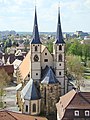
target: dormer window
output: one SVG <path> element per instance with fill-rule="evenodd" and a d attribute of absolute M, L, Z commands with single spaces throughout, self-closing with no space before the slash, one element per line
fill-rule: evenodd
<path fill-rule="evenodd" d="M 88 110 L 85 111 L 85 116 L 89 116 L 90 114 Z"/>
<path fill-rule="evenodd" d="M 75 117 L 76 116 L 79 116 L 79 111 L 78 110 L 74 112 Z"/>

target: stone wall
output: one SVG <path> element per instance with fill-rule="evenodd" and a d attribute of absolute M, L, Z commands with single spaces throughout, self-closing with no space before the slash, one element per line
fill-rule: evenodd
<path fill-rule="evenodd" d="M 49 85 L 44 84 L 40 84 L 41 99 L 41 112 L 48 115 L 51 114 L 52 114 L 56 113 L 56 103 L 58 102 L 60 95 L 61 92 L 59 91 L 61 90 L 60 85 L 61 84 L 57 83 L 55 84 L 47 84 Z"/>

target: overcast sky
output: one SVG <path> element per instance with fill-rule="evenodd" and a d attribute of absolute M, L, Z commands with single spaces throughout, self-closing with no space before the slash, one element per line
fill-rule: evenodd
<path fill-rule="evenodd" d="M 35 1 L 33 0 L 0 0 L 0 31 L 5 30 L 16 30 L 17 32 L 20 31 L 26 31 L 31 32 L 33 31 L 34 15 Z M 77 30 L 87 31 L 90 32 L 90 0 L 60 0 L 61 21 L 62 29 L 63 32 L 73 32 Z M 56 30 L 57 22 L 57 18 L 58 4 L 59 0 L 37 0 L 37 11 L 38 21 L 39 31 L 42 32 L 55 32 Z"/>

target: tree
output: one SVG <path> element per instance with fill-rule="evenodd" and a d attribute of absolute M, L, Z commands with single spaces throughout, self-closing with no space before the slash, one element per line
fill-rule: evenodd
<path fill-rule="evenodd" d="M 53 51 L 53 43 L 54 39 L 49 39 L 49 40 L 46 44 L 46 46 L 51 54 Z"/>
<path fill-rule="evenodd" d="M 9 75 L 8 75 L 4 69 L 0 69 L 0 104 L 1 106 L 0 107 L 3 107 L 3 103 L 2 105 L 3 101 L 3 97 L 4 91 L 4 87 L 8 85 L 11 79 Z"/>
<path fill-rule="evenodd" d="M 81 81 L 83 76 L 84 70 L 84 66 L 82 65 L 80 60 L 79 57 L 71 55 L 67 56 L 66 57 L 66 62 L 67 74 L 70 74 L 74 76 L 76 80 L 76 85 L 78 90 L 80 90 L 80 86 L 82 81 Z"/>

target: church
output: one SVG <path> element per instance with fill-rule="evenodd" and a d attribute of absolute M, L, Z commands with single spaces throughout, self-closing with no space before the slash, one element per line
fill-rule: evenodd
<path fill-rule="evenodd" d="M 68 81 L 65 76 L 65 41 L 64 43 L 62 32 L 60 18 L 60 6 L 58 9 L 58 18 L 57 29 L 56 38 L 53 44 L 53 53 L 51 54 L 47 48 L 47 47 L 42 44 L 40 40 L 38 28 L 37 15 L 36 6 L 35 9 L 35 14 L 33 32 L 33 37 L 31 41 L 30 42 L 30 51 L 29 51 L 17 70 L 17 103 L 22 113 L 33 115 L 38 115 L 42 113 L 45 114 L 49 115 L 50 114 L 54 114 L 56 111 L 56 104 L 58 101 L 61 95 L 63 95 L 68 92 L 69 88 L 68 87 Z"/>

